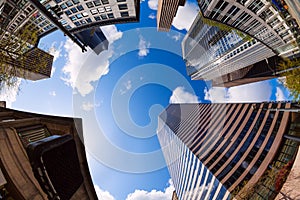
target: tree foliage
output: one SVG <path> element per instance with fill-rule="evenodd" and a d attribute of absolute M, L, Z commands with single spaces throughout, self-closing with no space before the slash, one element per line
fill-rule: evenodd
<path fill-rule="evenodd" d="M 46 59 L 43 54 L 36 55 L 36 59 L 32 59 L 32 55 L 28 52 L 33 49 L 35 45 L 38 41 L 38 36 L 37 31 L 32 30 L 32 25 L 27 25 L 22 27 L 17 31 L 10 31 L 5 27 L 0 27 L 0 36 L 1 40 L 0 47 L 0 90 L 5 86 L 12 87 L 16 85 L 17 81 L 17 77 L 26 79 L 26 72 L 24 69 L 30 68 L 31 71 L 38 71 L 46 67 L 48 63 Z"/>
<path fill-rule="evenodd" d="M 280 71 L 276 74 L 286 78 L 281 81 L 283 83 L 285 87 L 289 89 L 291 96 L 296 101 L 300 101 L 300 59 L 295 59 L 293 60 L 289 59 L 285 59 L 279 63 L 279 67 L 278 67 Z"/>

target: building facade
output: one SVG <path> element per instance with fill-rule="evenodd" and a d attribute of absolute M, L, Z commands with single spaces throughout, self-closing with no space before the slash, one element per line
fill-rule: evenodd
<path fill-rule="evenodd" d="M 200 13 L 194 21 L 190 29 L 182 41 L 182 53 L 187 69 L 187 73 L 194 80 L 211 80 L 243 68 L 254 64 L 257 62 L 273 56 L 276 54 L 272 50 L 257 40 L 250 38 L 241 32 L 233 29 L 227 26 L 217 22 L 213 22 L 215 25 L 208 25 L 211 21 L 208 22 Z"/>
<path fill-rule="evenodd" d="M 35 199 L 73 199 L 96 200 L 97 196 L 94 187 L 89 171 L 83 142 L 82 124 L 81 119 L 53 116 L 19 111 L 2 107 L 0 107 L 0 114 L 0 199 L 16 199 L 20 200 Z M 32 145 L 37 145 L 42 143 L 47 144 L 47 148 L 35 148 L 40 152 L 44 153 L 42 159 L 45 165 L 44 168 L 36 168 L 33 163 L 37 162 L 29 156 L 28 146 Z M 68 138 L 68 142 L 63 141 L 59 138 Z M 42 160 L 39 157 L 38 161 Z"/>
<path fill-rule="evenodd" d="M 290 56 L 296 53 L 299 53 L 299 46 L 296 35 L 291 31 L 291 25 L 287 21 L 290 15 L 286 12 L 283 12 L 271 2 L 266 0 L 219 0 L 215 1 L 211 0 L 205 1 L 198 1 L 200 9 L 204 17 L 218 21 L 237 29 L 251 36 L 265 45 L 281 56 Z"/>
<path fill-rule="evenodd" d="M 179 6 L 184 6 L 186 0 L 160 0 L 158 1 L 157 18 L 157 27 L 158 31 L 169 31 L 171 27 L 174 17 L 175 17 Z"/>
<path fill-rule="evenodd" d="M 272 171 L 278 172 L 287 166 L 292 166 L 300 143 L 290 138 L 299 137 L 300 133 L 300 119 L 298 113 L 292 113 L 288 111 L 294 104 L 286 102 L 271 102 L 269 103 L 221 104 L 172 104 L 160 115 L 157 133 L 165 159 L 179 199 L 229 199 L 234 196 L 238 199 L 243 196 L 250 195 L 252 199 L 273 199 L 278 193 L 278 188 L 274 190 L 277 174 L 268 178 L 268 174 Z"/>

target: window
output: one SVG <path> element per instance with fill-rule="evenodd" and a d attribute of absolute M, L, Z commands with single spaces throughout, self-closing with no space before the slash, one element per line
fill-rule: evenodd
<path fill-rule="evenodd" d="M 126 2 L 126 0 L 117 0 L 117 2 Z"/>
<path fill-rule="evenodd" d="M 56 3 L 60 3 L 62 1 L 60 0 L 55 0 Z"/>
<path fill-rule="evenodd" d="M 93 9 L 90 11 L 93 15 L 98 14 L 97 10 L 95 9 Z"/>
<path fill-rule="evenodd" d="M 100 0 L 97 0 L 93 1 L 95 6 L 97 6 L 101 5 Z"/>
<path fill-rule="evenodd" d="M 102 19 L 98 16 L 94 17 L 96 21 L 100 21 Z"/>
<path fill-rule="evenodd" d="M 105 8 L 106 12 L 108 12 L 112 11 L 111 7 L 110 6 L 106 6 Z"/>
<path fill-rule="evenodd" d="M 88 14 L 87 12 L 83 12 L 82 14 L 85 18 L 86 16 L 87 18 Z"/>
<path fill-rule="evenodd" d="M 88 2 L 87 4 L 86 2 L 87 7 L 89 8 L 94 7 L 93 3 L 92 2 Z"/>
<path fill-rule="evenodd" d="M 65 11 L 66 16 L 67 15 L 71 15 L 72 14 L 70 10 L 66 10 L 68 11 Z"/>
<path fill-rule="evenodd" d="M 79 2 L 79 0 L 72 0 L 74 4 L 78 4 Z"/>
<path fill-rule="evenodd" d="M 76 16 L 79 20 L 80 18 L 81 20 L 82 16 L 81 14 L 77 14 Z"/>
<path fill-rule="evenodd" d="M 83 6 L 82 5 L 78 5 L 80 6 L 77 6 L 77 9 L 80 11 L 84 10 Z"/>
<path fill-rule="evenodd" d="M 76 8 L 75 7 L 73 8 L 69 9 L 74 13 L 78 12 Z"/>
<path fill-rule="evenodd" d="M 107 0 L 101 0 L 102 2 L 102 4 L 106 5 L 104 4 L 109 4 L 109 1 Z"/>
<path fill-rule="evenodd" d="M 77 21 L 73 23 L 77 26 L 80 26 L 80 22 L 78 21 Z"/>
<path fill-rule="evenodd" d="M 103 8 L 98 8 L 99 13 L 104 13 L 105 11 L 105 9 Z"/>
<path fill-rule="evenodd" d="M 74 20 L 75 22 L 76 18 L 75 16 L 71 16 L 70 18 L 73 22 Z"/>
<path fill-rule="evenodd" d="M 114 18 L 114 17 L 113 13 L 109 13 L 107 14 L 108 18 Z"/>
<path fill-rule="evenodd" d="M 120 10 L 124 10 L 128 9 L 127 4 L 120 4 L 118 5 L 119 9 Z"/>
<path fill-rule="evenodd" d="M 85 20 L 89 23 L 91 23 L 93 21 L 89 18 L 88 18 Z"/>
<path fill-rule="evenodd" d="M 106 14 L 101 14 L 101 17 L 104 21 L 104 19 L 108 19 L 107 18 Z"/>
<path fill-rule="evenodd" d="M 88 23 L 84 20 L 81 20 L 80 22 L 81 24 L 85 24 Z"/>
<path fill-rule="evenodd" d="M 68 7 L 64 4 L 61 4 L 60 6 L 62 10 L 63 8 L 63 10 L 67 8 Z"/>
<path fill-rule="evenodd" d="M 66 3 L 68 7 L 73 6 L 73 3 L 70 1 L 66 2 Z"/>
<path fill-rule="evenodd" d="M 67 29 L 71 29 L 71 27 L 72 26 L 68 25 L 64 27 Z"/>
<path fill-rule="evenodd" d="M 257 13 L 257 11 L 261 9 L 264 5 L 265 4 L 260 1 L 260 0 L 256 0 L 254 1 L 250 4 L 248 8 L 255 13 Z"/>
<path fill-rule="evenodd" d="M 127 12 L 121 12 L 121 17 L 128 17 L 129 15 L 129 13 Z"/>
<path fill-rule="evenodd" d="M 60 22 L 63 26 L 64 25 L 67 23 L 65 20 L 61 20 Z"/>

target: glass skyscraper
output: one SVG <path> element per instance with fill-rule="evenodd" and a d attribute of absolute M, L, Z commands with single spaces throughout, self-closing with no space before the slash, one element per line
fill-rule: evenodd
<path fill-rule="evenodd" d="M 247 192 L 247 188 L 255 188 L 255 192 L 251 193 L 253 199 L 272 199 L 279 193 L 274 188 L 274 184 L 273 179 L 269 179 L 266 175 L 271 169 L 280 169 L 285 166 L 294 162 L 295 157 L 299 143 L 290 138 L 293 136 L 300 136 L 299 130 L 295 132 L 295 127 L 300 127 L 300 118 L 298 113 L 293 113 L 287 112 L 293 104 L 286 102 L 271 102 L 267 103 L 203 104 L 172 104 L 159 116 L 159 124 L 157 132 L 164 156 L 179 199 L 228 199 L 235 195 L 240 195 Z"/>

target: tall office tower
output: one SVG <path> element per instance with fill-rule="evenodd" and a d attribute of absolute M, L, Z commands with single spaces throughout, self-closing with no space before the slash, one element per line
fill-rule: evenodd
<path fill-rule="evenodd" d="M 204 104 L 171 104 L 159 115 L 157 135 L 177 194 L 179 199 L 211 199 L 218 200 L 251 195 L 252 199 L 273 199 L 278 193 L 284 181 L 278 181 L 279 171 L 288 170 L 293 166 L 299 146 L 300 124 L 300 113 L 288 112 L 294 110 L 294 104 L 283 102 L 270 102 L 268 103 Z M 286 173 L 281 180 L 285 180 Z M 295 183 L 290 183 L 290 188 Z"/>
<path fill-rule="evenodd" d="M 237 70 L 243 68 L 270 57 L 274 56 L 275 54 L 272 50 L 257 40 L 250 38 L 241 32 L 228 27 L 219 23 L 215 23 L 216 26 L 208 25 L 204 18 L 199 13 L 182 42 L 182 54 L 187 67 L 187 73 L 192 79 L 197 80 L 202 79 L 207 80 L 211 80 Z"/>
<path fill-rule="evenodd" d="M 296 35 L 291 30 L 291 25 L 287 22 L 289 18 L 289 13 L 285 10 L 279 10 L 272 2 L 265 0 L 221 0 L 211 1 L 213 0 L 203 1 L 198 1 L 202 15 L 207 18 L 223 23 L 239 30 L 249 35 L 262 43 L 274 51 L 280 56 L 290 56 L 299 52 L 299 46 Z"/>
<path fill-rule="evenodd" d="M 70 200 L 85 199 L 96 200 L 97 197 L 90 174 L 83 142 L 82 124 L 81 119 L 53 116 L 26 112 L 0 107 L 0 199 L 45 199 L 72 199 Z"/>
<path fill-rule="evenodd" d="M 160 0 L 158 1 L 157 20 L 157 27 L 158 31 L 169 31 L 171 27 L 174 17 L 175 17 L 179 6 L 184 6 L 186 0 Z"/>
<path fill-rule="evenodd" d="M 29 2 L 20 0 L 16 1 L 2 1 L 0 3 L 0 20 L 1 24 L 0 26 L 1 52 L 0 50 L 1 58 L 1 67 L 5 67 L 6 73 L 10 70 L 14 71 L 15 75 L 24 78 L 32 80 L 37 80 L 51 77 L 51 73 L 53 58 L 53 56 L 37 47 L 40 37 L 53 29 L 54 25 L 50 23 L 50 21 L 44 18 L 34 15 L 35 9 Z M 44 24 L 44 27 L 41 25 Z"/>

